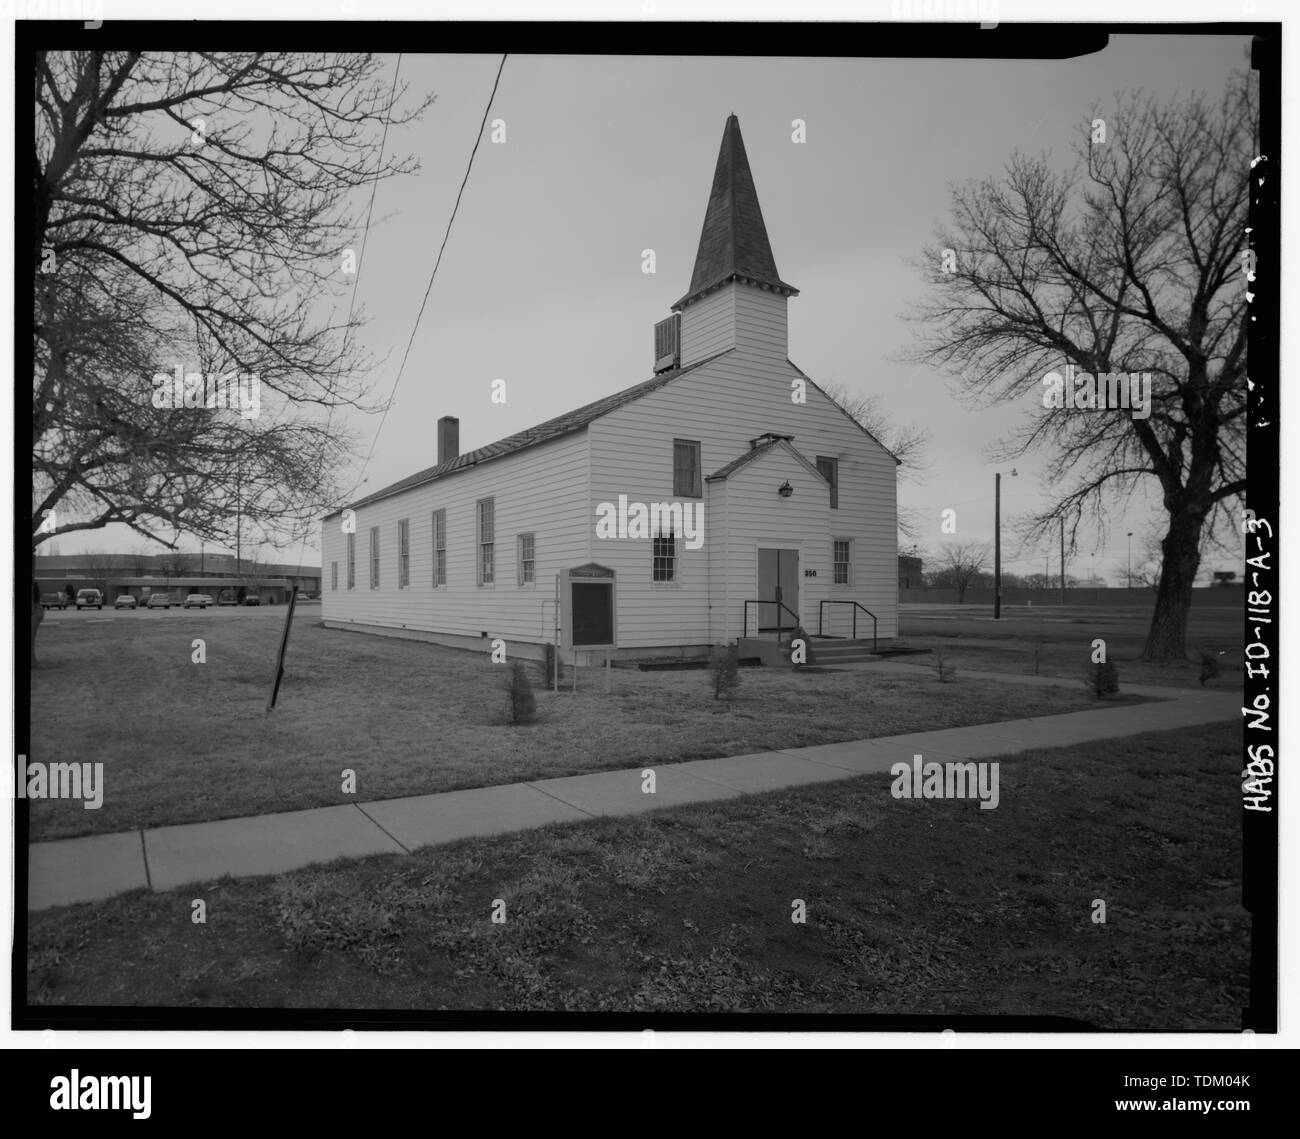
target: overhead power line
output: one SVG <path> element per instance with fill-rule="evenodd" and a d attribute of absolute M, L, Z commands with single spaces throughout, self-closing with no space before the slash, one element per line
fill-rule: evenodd
<path fill-rule="evenodd" d="M 499 85 L 507 54 L 503 54 L 469 159 L 439 249 L 421 304 L 414 323 L 385 409 L 375 435 L 358 483 L 353 487 L 353 491 L 364 482 L 365 474 L 374 452 L 403 373 L 442 259 L 483 134 Z"/>

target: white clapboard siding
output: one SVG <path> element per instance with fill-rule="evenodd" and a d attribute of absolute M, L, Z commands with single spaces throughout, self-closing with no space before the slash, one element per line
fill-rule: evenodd
<path fill-rule="evenodd" d="M 808 381 L 805 403 L 793 402 L 800 372 L 777 351 L 784 338 L 785 299 L 776 294 L 724 286 L 721 307 L 740 320 L 782 317 L 771 335 L 752 334 L 746 344 L 591 423 L 585 430 L 452 475 L 357 509 L 356 588 L 346 589 L 345 544 L 338 517 L 326 521 L 323 534 L 323 617 L 329 622 L 432 632 L 474 638 L 485 634 L 536 642 L 549 637 L 551 614 L 541 603 L 553 596 L 554 575 L 593 560 L 616 571 L 616 633 L 619 649 L 699 647 L 739 635 L 744 601 L 757 595 L 757 548 L 792 543 L 800 549 L 800 615 L 809 632 L 816 632 L 818 600 L 824 597 L 856 599 L 878 616 L 881 638 L 897 637 L 896 465 L 894 459 Z M 703 544 L 692 550 L 680 535 L 675 581 L 654 582 L 652 538 L 596 538 L 595 521 L 602 503 L 617 506 L 621 494 L 631 503 L 683 502 L 703 509 Z M 838 509 L 830 509 L 828 488 L 800 459 L 778 447 L 712 484 L 706 479 L 750 451 L 750 440 L 769 432 L 787 435 L 808 465 L 825 455 L 839 462 Z M 673 439 L 701 442 L 703 497 L 690 500 L 673 494 Z M 495 498 L 496 583 L 477 586 L 476 502 L 485 496 Z M 447 509 L 448 586 L 432 588 L 432 511 Z M 528 530 L 536 535 L 537 581 L 531 588 L 517 585 L 517 535 Z M 837 537 L 853 542 L 852 582 L 839 587 L 832 582 L 831 541 Z M 411 575 L 409 588 L 398 589 L 397 522 L 410 519 Z M 380 526 L 380 588 L 369 585 L 369 530 Z M 848 606 L 827 607 L 828 632 L 844 634 L 852 617 Z M 775 491 L 788 478 L 796 493 L 782 500 Z M 331 563 L 339 562 L 339 589 L 332 589 Z"/>
<path fill-rule="evenodd" d="M 728 286 L 716 291 L 685 307 L 681 314 L 681 365 L 685 367 L 736 346 L 735 286 Z"/>
<path fill-rule="evenodd" d="M 725 619 L 719 640 L 731 640 L 743 634 L 744 601 L 758 599 L 758 549 L 764 547 L 795 547 L 799 554 L 797 614 L 806 631 L 815 634 L 819 599 L 829 594 L 829 492 L 822 478 L 782 448 L 773 448 L 724 479 L 711 482 L 711 498 L 725 504 L 726 529 L 711 532 L 711 539 L 727 551 L 721 562 L 724 576 L 714 581 Z M 775 491 L 788 480 L 794 491 L 789 498 L 781 498 Z M 749 606 L 750 636 L 756 632 L 756 608 Z M 807 570 L 817 571 L 815 579 L 805 576 Z M 783 613 L 782 624 L 789 625 L 789 615 Z"/>
<path fill-rule="evenodd" d="M 785 359 L 788 344 L 787 299 L 784 295 L 750 286 L 730 283 L 684 308 L 682 312 L 682 365 L 687 366 L 738 345 L 751 351 Z"/>
<path fill-rule="evenodd" d="M 735 291 L 735 343 L 750 352 L 774 357 L 782 361 L 786 360 L 788 349 L 788 300 L 782 294 L 753 287 L 730 285 L 724 291 Z"/>
<path fill-rule="evenodd" d="M 793 446 L 812 464 L 818 455 L 839 459 L 838 509 L 827 511 L 828 539 L 841 536 L 854 542 L 854 581 L 845 593 L 877 613 L 881 638 L 897 637 L 896 460 L 809 382 L 804 404 L 793 403 L 791 382 L 801 377 L 795 366 L 764 351 L 735 350 L 594 422 L 589 428 L 592 505 L 627 494 L 630 501 L 672 501 L 673 438 L 701 441 L 703 474 L 716 472 L 749 450 L 749 440 L 768 432 L 794 435 Z M 596 559 L 619 571 L 619 644 L 627 647 L 698 643 L 705 630 L 711 638 L 719 624 L 710 614 L 709 550 L 683 552 L 681 580 L 670 587 L 651 583 L 651 553 L 634 542 L 599 543 Z M 728 629 L 742 599 L 729 595 L 713 602 L 726 607 Z M 831 573 L 829 545 L 817 577 Z M 774 518 L 772 539 L 780 538 L 779 521 Z"/>
<path fill-rule="evenodd" d="M 322 540 L 324 566 L 323 617 L 327 622 L 350 623 L 476 637 L 481 633 L 536 642 L 550 639 L 554 622 L 552 606 L 541 604 L 553 598 L 555 574 L 591 561 L 586 433 L 577 433 L 529 448 L 514 455 L 461 471 L 356 510 L 356 588 L 346 589 L 346 546 L 338 516 L 324 522 Z M 495 583 L 489 586 L 477 585 L 477 500 L 495 498 Z M 432 512 L 443 507 L 447 513 L 447 586 L 434 589 Z M 517 536 L 525 531 L 535 533 L 536 581 L 533 586 L 518 586 Z M 398 520 L 410 519 L 410 587 L 398 588 Z M 369 584 L 369 531 L 374 524 L 380 527 L 380 587 L 372 590 Z M 339 562 L 339 589 L 330 589 L 330 563 Z"/>
<path fill-rule="evenodd" d="M 730 529 L 730 513 L 728 509 L 727 487 L 725 482 L 704 482 L 704 488 L 707 507 L 706 520 L 708 527 L 706 545 L 709 578 L 713 586 L 707 602 L 708 640 L 710 644 L 726 643 L 731 638 L 728 633 L 727 559 L 729 550 L 726 538 Z"/>

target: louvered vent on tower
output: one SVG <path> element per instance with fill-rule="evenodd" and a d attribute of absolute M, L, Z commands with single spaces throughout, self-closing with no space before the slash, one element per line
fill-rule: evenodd
<path fill-rule="evenodd" d="M 654 372 L 658 373 L 678 367 L 680 360 L 680 314 L 675 313 L 656 324 L 654 334 Z"/>

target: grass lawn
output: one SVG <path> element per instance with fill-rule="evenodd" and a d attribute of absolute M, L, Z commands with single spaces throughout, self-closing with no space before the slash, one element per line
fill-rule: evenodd
<path fill-rule="evenodd" d="M 1193 607 L 1187 628 L 1188 661 L 1169 664 L 1156 664 L 1139 661 L 1147 636 L 1151 615 L 1148 609 L 1089 607 L 1004 607 L 1001 622 L 989 620 L 987 607 L 961 606 L 904 606 L 900 618 L 902 638 L 908 646 L 938 651 L 960 669 L 1045 675 L 1076 681 L 1091 660 L 1093 639 L 1104 639 L 1108 658 L 1117 664 L 1121 684 L 1200 687 L 1200 652 L 1210 653 L 1219 662 L 1220 676 L 1207 682 L 1210 689 L 1241 689 L 1243 682 L 1244 613 L 1241 608 Z M 922 663 L 926 657 L 901 658 Z"/>
<path fill-rule="evenodd" d="M 1239 723 L 1026 753 L 1001 761 L 1001 806 L 984 812 L 974 800 L 894 800 L 884 775 L 461 843 L 404 856 L 353 860 L 273 878 L 231 880 L 160 894 L 143 893 L 29 915 L 27 994 L 33 1004 L 384 1009 L 500 1009 L 1005 1014 L 1067 1015 L 1109 1030 L 1194 1029 L 1237 1031 L 1247 998 L 1248 918 L 1240 906 Z M 206 900 L 207 924 L 191 924 L 191 899 Z M 506 900 L 505 924 L 489 921 L 494 898 Z M 790 921 L 794 899 L 806 902 L 807 923 Z M 1106 924 L 1092 921 L 1094 898 L 1106 901 Z"/>
<path fill-rule="evenodd" d="M 56 614 L 42 625 L 38 650 L 42 667 L 32 672 L 32 761 L 104 762 L 104 802 L 96 811 L 66 800 L 31 800 L 31 841 L 429 793 L 610 769 L 723 756 L 1066 712 L 1094 706 L 1077 677 L 1056 688 L 1009 686 L 965 672 L 948 684 L 929 674 L 890 675 L 851 671 L 799 673 L 784 669 L 745 669 L 734 701 L 714 701 L 708 673 L 614 670 L 609 696 L 600 671 L 581 672 L 577 692 L 538 692 L 539 722 L 520 728 L 506 724 L 505 669 L 484 654 L 322 628 L 315 610 L 304 611 L 294 623 L 277 710 L 263 713 L 284 616 L 282 611 L 175 610 L 122 614 L 112 621 L 85 621 L 86 614 Z M 191 663 L 195 637 L 206 643 L 206 664 Z M 345 768 L 356 772 L 356 795 L 341 792 Z"/>

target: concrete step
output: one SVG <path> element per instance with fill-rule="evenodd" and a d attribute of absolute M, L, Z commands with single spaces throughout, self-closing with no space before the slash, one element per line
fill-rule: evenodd
<path fill-rule="evenodd" d="M 871 640 L 834 638 L 810 638 L 810 646 L 814 664 L 832 666 L 838 664 L 865 663 L 882 659 L 877 653 L 873 652 Z M 790 655 L 788 650 L 783 650 L 782 656 L 788 661 Z"/>
<path fill-rule="evenodd" d="M 822 641 L 812 640 L 809 647 L 817 656 L 830 658 L 865 654 L 869 656 L 875 655 L 871 642 L 834 640 L 828 641 Z"/>

